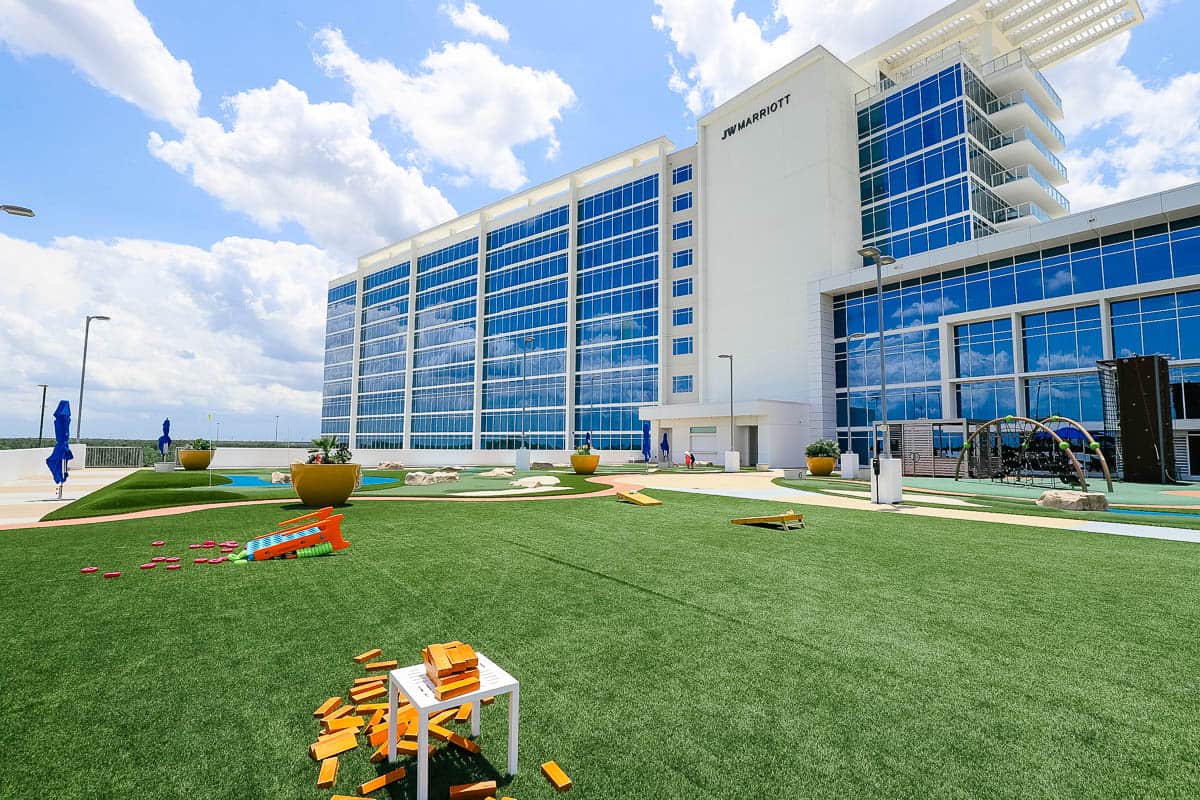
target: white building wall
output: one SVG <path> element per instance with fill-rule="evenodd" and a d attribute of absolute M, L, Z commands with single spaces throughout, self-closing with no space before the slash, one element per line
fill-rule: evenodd
<path fill-rule="evenodd" d="M 737 397 L 805 402 L 823 398 L 822 359 L 810 319 L 821 310 L 813 305 L 808 286 L 810 280 L 848 272 L 862 265 L 856 253 L 861 241 L 854 93 L 867 85 L 863 79 L 819 46 L 700 120 L 698 135 L 700 154 L 698 167 L 703 221 L 700 232 L 701 314 L 700 403 L 716 402 L 728 397 L 728 373 L 713 366 L 718 353 L 735 353 Z M 824 425 L 822 407 L 818 402 L 815 417 L 803 423 L 817 434 Z M 754 120 L 754 114 L 778 101 L 776 110 Z M 753 120 L 731 136 L 725 130 L 749 119 Z"/>

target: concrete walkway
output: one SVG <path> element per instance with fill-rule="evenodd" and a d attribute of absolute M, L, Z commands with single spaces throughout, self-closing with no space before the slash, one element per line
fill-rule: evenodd
<path fill-rule="evenodd" d="M 694 475 L 616 475 L 592 479 L 598 482 L 609 482 L 623 490 L 658 489 L 715 495 L 793 504 L 847 509 L 861 511 L 992 523 L 1186 542 L 1200 543 L 1200 530 L 1133 524 L 1079 520 L 1075 519 L 966 510 L 961 508 L 928 508 L 901 505 L 897 507 L 876 505 L 865 499 L 816 493 L 776 485 L 771 481 L 782 476 L 780 471 L 767 472 Z"/>
<path fill-rule="evenodd" d="M 63 501 L 53 501 L 56 491 L 48 472 L 45 477 L 15 480 L 0 486 L 0 529 L 11 527 L 25 527 L 40 520 L 46 515 L 86 495 L 105 487 L 137 470 L 108 468 L 73 469 L 64 486 Z"/>

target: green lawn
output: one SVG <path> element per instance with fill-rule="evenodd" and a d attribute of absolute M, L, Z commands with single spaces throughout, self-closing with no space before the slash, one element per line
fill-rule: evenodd
<path fill-rule="evenodd" d="M 0 600 L 6 610 L 0 665 L 0 797 L 113 798 L 329 798 L 305 749 L 316 734 L 311 710 L 362 672 L 349 657 L 374 645 L 411 664 L 426 643 L 462 638 L 522 680 L 521 774 L 499 794 L 530 800 L 555 797 L 536 765 L 555 758 L 575 780 L 572 798 L 1194 798 L 1200 793 L 1200 597 L 1195 590 L 1200 548 L 1189 544 L 810 508 L 808 530 L 789 533 L 729 526 L 729 518 L 775 508 L 769 503 L 652 491 L 666 502 L 659 508 L 635 508 L 606 498 L 503 504 L 360 502 L 345 510 L 351 548 L 333 557 L 246 565 L 188 566 L 176 573 L 136 570 L 160 537 L 170 543 L 161 554 L 194 555 L 185 544 L 209 538 L 242 540 L 295 513 L 291 504 L 207 511 L 161 519 L 0 533 Z M 431 798 L 446 798 L 446 783 L 490 776 L 504 764 L 504 699 L 484 712 L 483 758 L 437 755 Z M 344 759 L 336 789 L 345 794 L 376 771 L 361 750 Z M 124 571 L 117 581 L 77 574 L 88 564 Z M 411 780 L 392 796 L 412 797 Z"/>

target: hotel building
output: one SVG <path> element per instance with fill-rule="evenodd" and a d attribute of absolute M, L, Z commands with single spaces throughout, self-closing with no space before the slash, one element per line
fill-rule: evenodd
<path fill-rule="evenodd" d="M 360 458 L 412 463 L 511 463 L 521 442 L 557 461 L 589 435 L 608 460 L 624 461 L 641 451 L 643 423 L 650 422 L 655 449 L 665 433 L 676 461 L 686 449 L 716 461 L 733 440 L 744 464 L 799 465 L 807 442 L 826 435 L 866 457 L 872 423 L 881 417 L 875 266 L 857 253 L 869 245 L 898 260 L 885 268 L 883 301 L 888 421 L 930 420 L 931 425 L 1017 413 L 1070 416 L 1102 428 L 1097 359 L 1161 352 L 1171 359 L 1177 458 L 1183 472 L 1200 475 L 1200 184 L 1073 215 L 1067 197 L 1061 100 L 1043 71 L 1142 21 L 1137 0 L 960 0 L 847 63 L 818 46 L 699 119 L 696 144 L 681 148 L 657 138 L 361 257 L 355 271 L 330 282 L 321 431 L 347 439 Z M 730 428 L 730 359 L 732 354 L 734 430 Z"/>

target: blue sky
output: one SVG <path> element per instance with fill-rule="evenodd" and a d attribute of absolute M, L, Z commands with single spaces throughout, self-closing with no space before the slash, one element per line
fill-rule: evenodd
<path fill-rule="evenodd" d="M 0 202 L 32 206 L 36 220 L 0 217 L 0 257 L 13 280 L 0 298 L 0 389 L 11 402 L 0 408 L 0 434 L 36 434 L 38 383 L 50 382 L 53 398 L 75 399 L 84 314 L 109 312 L 115 319 L 92 339 L 85 434 L 152 436 L 163 416 L 171 415 L 181 437 L 208 434 L 208 413 L 223 421 L 223 436 L 270 437 L 278 413 L 282 432 L 311 436 L 318 426 L 323 289 L 328 278 L 352 269 L 355 254 L 658 135 L 690 145 L 696 116 L 817 43 L 848 59 L 941 6 L 940 0 L 857 0 L 860 16 L 849 21 L 818 0 L 660 0 L 656 2 L 317 2 L 178 3 L 167 0 L 0 0 L 0 69 L 6 145 L 0 152 Z M 1200 179 L 1200 59 L 1188 33 L 1200 27 L 1200 3 L 1152 0 L 1145 24 L 1048 73 L 1065 100 L 1072 181 L 1065 189 L 1076 210 Z"/>

